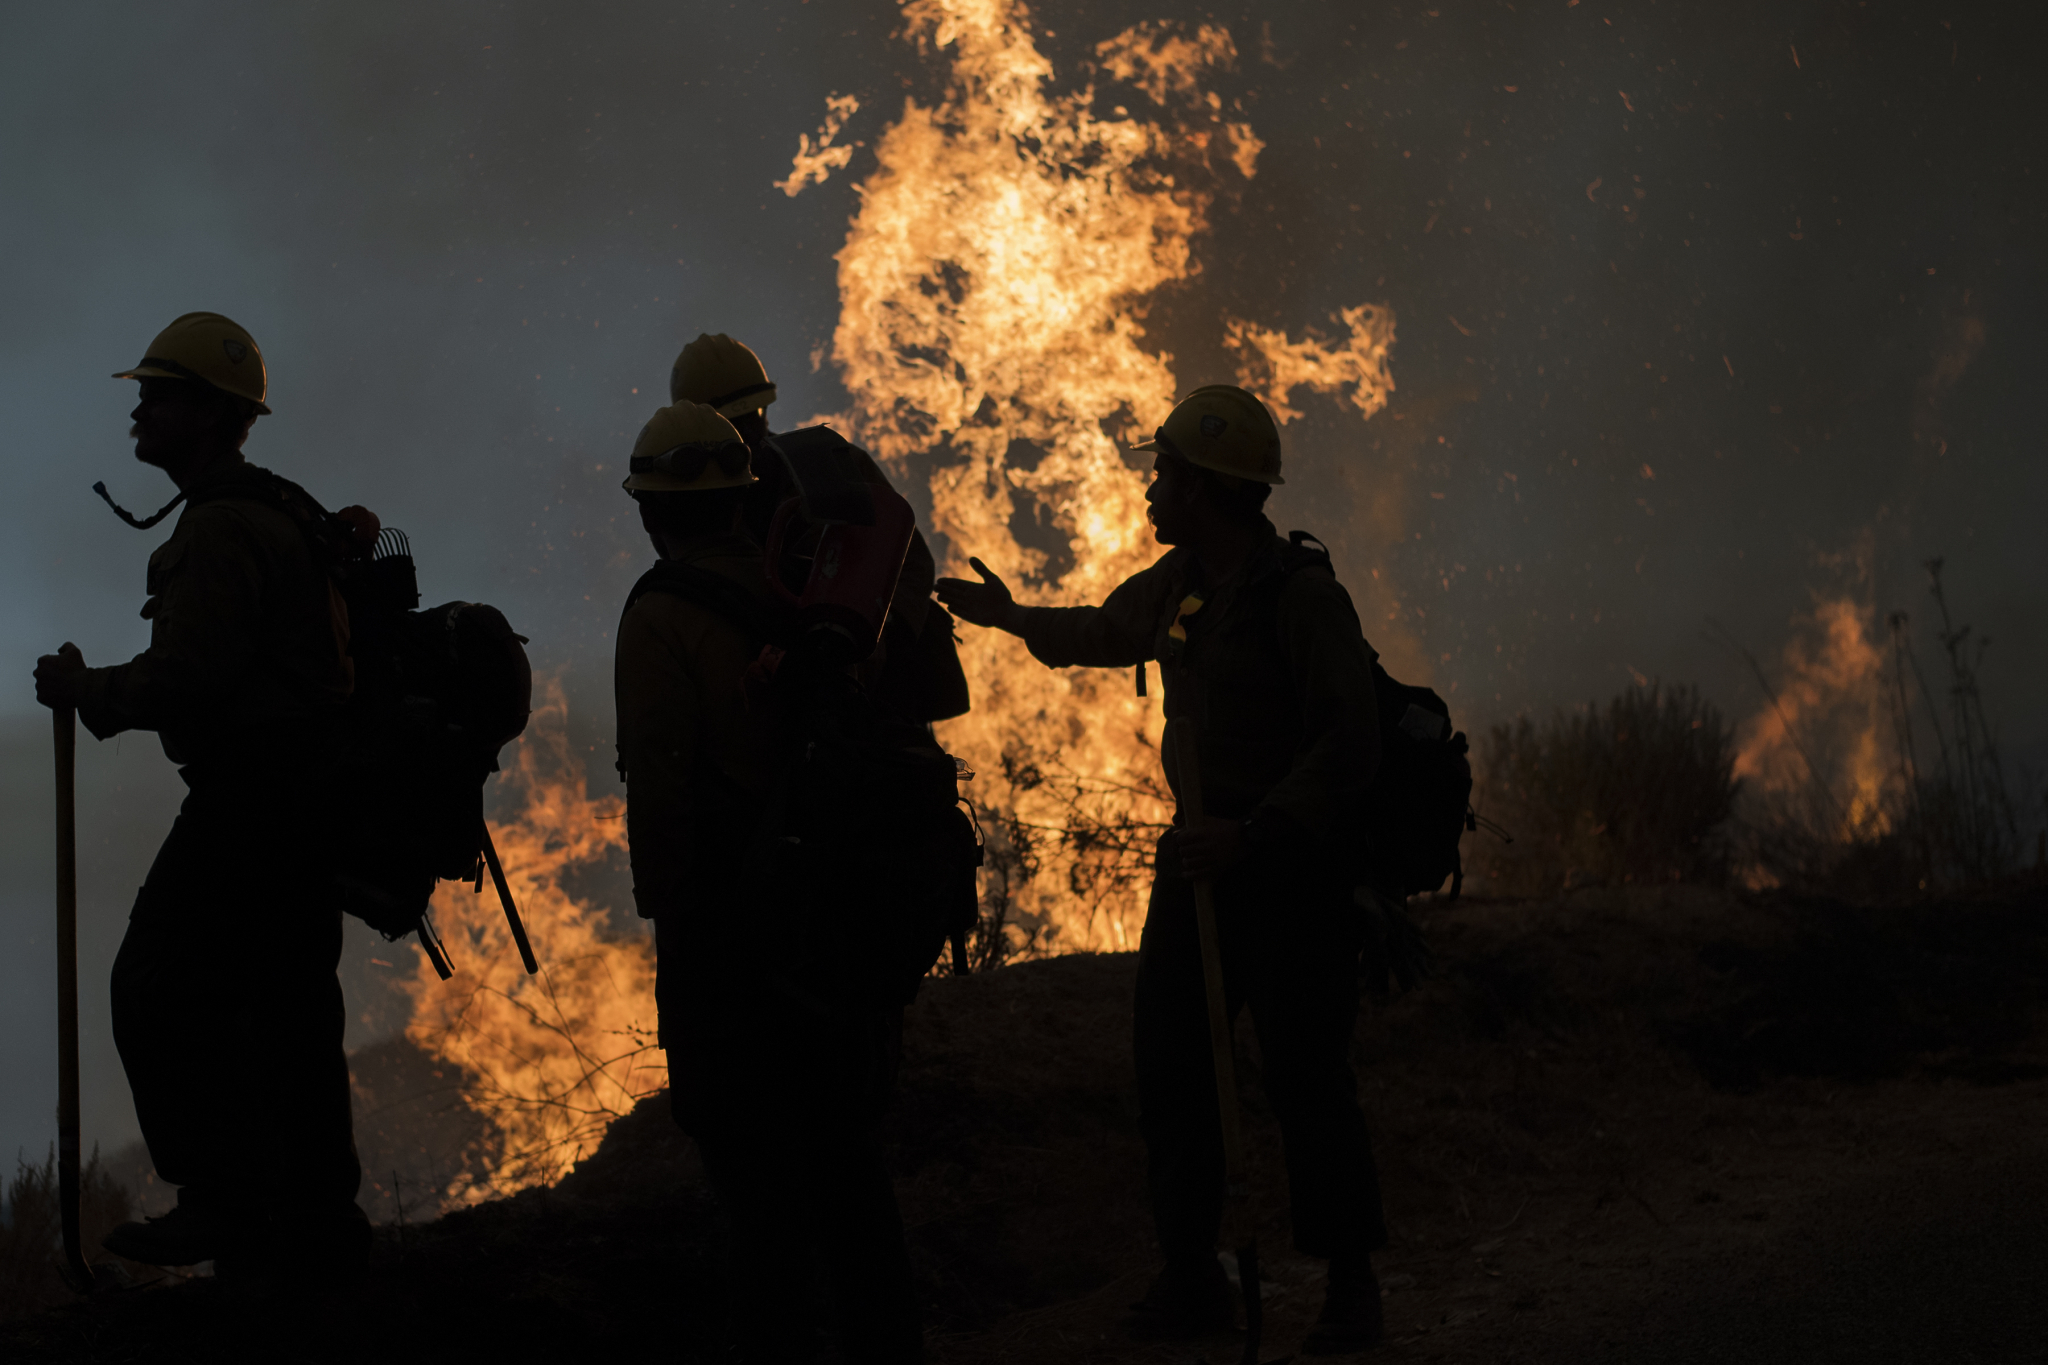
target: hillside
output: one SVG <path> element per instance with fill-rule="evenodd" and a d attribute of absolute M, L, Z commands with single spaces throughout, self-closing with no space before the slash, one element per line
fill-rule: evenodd
<path fill-rule="evenodd" d="M 1392 1340 L 1374 1359 L 1439 1361 L 2035 1359 L 2048 1324 L 2048 1039 L 2048 896 L 2038 889 L 1969 902 L 1875 911 L 1782 897 L 1739 898 L 1682 890 L 1581 893 L 1561 902 L 1459 902 L 1422 911 L 1440 969 L 1421 989 L 1362 1011 L 1354 1050 L 1386 1185 L 1395 1244 L 1381 1259 Z M 1189 1348 L 1132 1349 L 1115 1336 L 1116 1316 L 1152 1271 L 1129 1063 L 1130 956 L 1081 956 L 930 983 L 909 1020 L 904 1078 L 889 1128 L 903 1206 L 927 1300 L 934 1361 L 1188 1361 Z M 687 1143 L 653 1102 L 614 1126 L 601 1151 L 559 1185 L 406 1229 L 385 1227 L 369 1284 L 253 1303 L 210 1281 L 119 1294 L 0 1329 L 0 1356 L 21 1361 L 214 1359 L 238 1335 L 277 1359 L 469 1360 L 659 1348 L 676 1359 L 708 1359 L 715 1288 L 714 1213 Z M 1250 1066 L 1273 1358 L 1290 1351 L 1318 1302 L 1317 1268 L 1287 1251 L 1279 1151 Z"/>

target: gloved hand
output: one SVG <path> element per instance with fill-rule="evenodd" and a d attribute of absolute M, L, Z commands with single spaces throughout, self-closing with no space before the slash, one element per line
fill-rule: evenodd
<path fill-rule="evenodd" d="M 979 583 L 957 578 L 938 578 L 933 588 L 943 606 L 954 615 L 975 625 L 1002 629 L 1013 634 L 1020 633 L 1021 609 L 1004 581 L 977 558 L 970 558 L 970 565 L 983 581 Z"/>
<path fill-rule="evenodd" d="M 86 665 L 81 652 L 73 643 L 65 642 L 57 653 L 39 657 L 34 672 L 37 702 L 53 709 L 75 707 L 82 692 Z"/>

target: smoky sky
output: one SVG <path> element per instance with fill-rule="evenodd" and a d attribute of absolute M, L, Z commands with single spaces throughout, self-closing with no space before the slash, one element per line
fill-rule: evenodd
<path fill-rule="evenodd" d="M 2044 285 L 2033 34 L 2013 5 L 1572 3 L 1216 7 L 1116 2 L 1033 6 L 1028 20 L 1066 88 L 1085 83 L 1093 45 L 1141 19 L 1226 25 L 1241 55 L 1213 84 L 1267 143 L 1254 179 L 1217 197 L 1194 279 L 1138 306 L 1184 387 L 1231 377 L 1224 314 L 1301 334 L 1349 304 L 1387 302 L 1398 316 L 1392 404 L 1367 423 L 1328 397 L 1299 397 L 1274 519 L 1327 539 L 1396 669 L 1445 690 L 1463 726 L 1610 695 L 1638 675 L 1699 684 L 1732 716 L 1762 704 L 1745 666 L 1702 637 L 1711 616 L 1770 665 L 1814 592 L 1840 589 L 1840 557 L 1868 545 L 1874 605 L 1927 615 L 1921 560 L 1943 554 L 1960 612 L 1996 642 L 1983 667 L 1989 709 L 2015 747 L 2048 735 L 2040 514 Z M 879 0 L 783 0 L 762 4 L 272 4 L 10 6 L 0 35 L 0 398 L 7 414 L 3 641 L 18 670 L 7 753 L 6 1047 L 0 1050 L 0 1140 L 39 1150 L 51 1128 L 47 730 L 26 683 L 32 657 L 70 638 L 101 664 L 139 650 L 146 536 L 115 523 L 88 490 L 100 478 L 135 511 L 171 496 L 164 476 L 134 464 L 125 435 L 134 386 L 110 381 L 173 315 L 211 308 L 248 325 L 269 359 L 275 415 L 259 422 L 248 452 L 336 505 L 361 501 L 412 536 L 426 596 L 501 605 L 570 692 L 573 726 L 602 780 L 609 729 L 609 629 L 647 553 L 617 479 L 680 344 L 705 329 L 747 339 L 780 382 L 782 423 L 845 406 L 829 360 L 838 251 L 878 134 L 910 98 L 931 102 L 945 72 Z M 104 1024 L 104 971 L 178 787 L 145 735 L 82 755 L 88 1132 L 111 1144 L 134 1132 Z M 793 200 L 771 187 L 833 92 L 858 96 L 853 164 Z M 1147 113 L 1144 95 L 1101 81 L 1098 106 Z"/>

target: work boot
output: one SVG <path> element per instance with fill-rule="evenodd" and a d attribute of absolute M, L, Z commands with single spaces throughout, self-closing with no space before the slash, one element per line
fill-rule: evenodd
<path fill-rule="evenodd" d="M 190 1186 L 181 1188 L 176 1206 L 164 1215 L 119 1224 L 102 1238 L 103 1249 L 125 1259 L 156 1266 L 189 1266 L 216 1259 L 218 1255 L 246 1237 L 250 1220 L 235 1205 Z"/>
<path fill-rule="evenodd" d="M 1233 1331 L 1236 1323 L 1236 1297 L 1220 1261 L 1212 1254 L 1187 1261 L 1170 1261 L 1139 1302 L 1133 1303 L 1125 1325 L 1128 1336 L 1141 1340 L 1184 1340 Z"/>
<path fill-rule="evenodd" d="M 374 1235 L 366 1213 L 353 1202 L 312 1211 L 280 1210 L 254 1235 L 216 1256 L 215 1275 L 222 1280 L 262 1288 L 287 1278 L 352 1279 L 367 1271 Z"/>
<path fill-rule="evenodd" d="M 328 1275 L 356 1276 L 367 1270 L 375 1236 L 367 1214 L 353 1200 L 303 1217 L 281 1214 L 270 1233 L 277 1247 L 309 1267 Z"/>
<path fill-rule="evenodd" d="M 1384 1325 L 1381 1290 L 1367 1255 L 1333 1258 L 1330 1264 L 1325 1302 L 1321 1315 L 1301 1347 L 1303 1356 L 1328 1356 L 1354 1353 L 1375 1345 L 1382 1338 Z"/>

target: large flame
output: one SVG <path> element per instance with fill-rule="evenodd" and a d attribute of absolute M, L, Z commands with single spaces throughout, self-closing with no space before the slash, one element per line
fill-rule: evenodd
<path fill-rule="evenodd" d="M 462 883 L 442 883 L 430 911 L 456 969 L 454 980 L 441 982 L 422 955 L 408 987 L 415 1006 L 407 1037 L 461 1072 L 466 1102 L 494 1121 L 499 1143 L 488 1180 L 447 1192 L 455 1201 L 473 1201 L 555 1179 L 597 1144 L 611 1121 L 666 1083 L 666 1067 L 655 1040 L 654 961 L 651 937 L 616 932 L 603 909 L 570 893 L 565 878 L 626 846 L 621 803 L 593 801 L 585 794 L 582 767 L 568 745 L 564 693 L 558 683 L 547 687 L 524 740 L 510 751 L 514 766 L 498 779 L 506 819 L 491 822 L 492 837 L 543 971 L 526 976 L 489 877 L 480 892 Z"/>
<path fill-rule="evenodd" d="M 973 553 L 1007 574 L 1027 602 L 1093 603 L 1158 555 L 1144 512 L 1145 467 L 1123 453 L 1164 418 L 1180 387 L 1169 356 L 1144 347 L 1146 298 L 1197 273 L 1193 249 L 1220 186 L 1254 176 L 1262 143 L 1200 81 L 1237 57 L 1226 29 L 1143 23 L 1097 45 L 1098 71 L 1151 103 L 1151 116 L 1096 116 L 1094 88 L 1056 94 L 1051 65 L 1035 48 L 1023 7 L 1005 0 L 907 0 L 908 32 L 950 64 L 946 95 L 932 108 L 911 101 L 882 137 L 839 263 L 841 311 L 833 352 L 854 405 L 841 419 L 898 473 L 929 471 L 933 521 L 955 574 Z M 594 1145 L 612 1119 L 665 1080 L 654 1038 L 653 959 L 647 939 L 617 934 L 602 911 L 565 890 L 564 875 L 623 847 L 619 811 L 589 798 L 565 737 L 559 691 L 537 717 L 507 779 L 513 811 L 492 829 L 545 970 L 524 978 L 493 896 L 445 886 L 434 905 L 460 974 L 445 986 L 420 964 L 410 1038 L 465 1071 L 469 1102 L 496 1121 L 504 1142 L 491 1179 L 457 1194 L 474 1198 L 551 1179 Z M 984 896 L 1007 910 L 1011 951 L 1038 952 L 1133 946 L 1151 833 L 1171 816 L 1158 771 L 1158 702 L 1136 697 L 1130 675 L 1042 668 L 1008 635 L 970 629 L 963 645 L 975 710 L 943 728 L 946 744 L 972 761 L 993 847 Z M 1300 415 L 1286 401 L 1300 387 L 1341 397 L 1367 417 L 1386 403 L 1394 317 L 1382 304 L 1344 310 L 1337 340 L 1301 339 L 1236 318 L 1219 320 L 1241 383 L 1264 395 L 1283 423 Z M 782 189 L 793 196 L 849 162 L 836 141 L 856 103 L 836 96 L 816 137 L 804 136 Z M 1013 529 L 1029 519 L 1051 528 L 1064 554 L 1021 543 Z"/>
<path fill-rule="evenodd" d="M 1137 87 L 1154 115 L 1097 117 L 1095 88 L 1054 93 L 1052 64 L 1036 50 L 1023 6 L 1000 0 L 907 0 L 909 32 L 951 64 L 946 94 L 931 108 L 911 101 L 882 138 L 839 264 L 841 315 L 832 350 L 854 404 L 847 418 L 861 440 L 900 471 L 933 452 L 932 517 L 956 574 L 971 553 L 1009 577 L 1025 602 L 1060 605 L 1095 602 L 1159 554 L 1144 514 L 1145 471 L 1122 452 L 1162 420 L 1179 389 L 1170 356 L 1144 348 L 1147 296 L 1198 271 L 1191 245 L 1205 227 L 1217 184 L 1254 175 L 1261 143 L 1200 81 L 1237 57 L 1227 29 L 1144 23 L 1096 45 L 1100 73 Z M 979 797 L 998 820 L 997 877 L 1021 946 L 1031 951 L 1124 948 L 1134 944 L 1146 832 L 1171 818 L 1157 775 L 1161 716 L 1126 674 L 1041 668 L 1012 637 L 970 629 L 963 657 L 976 694 L 973 713 L 944 727 L 942 738 L 985 774 Z M 1293 388 L 1340 389 L 1367 416 L 1385 402 L 1392 315 L 1383 307 L 1347 311 L 1348 339 L 1329 348 L 1226 318 L 1242 381 L 1264 392 L 1284 421 Z M 1066 555 L 1021 543 L 1014 529 L 1026 518 L 1050 529 Z"/>

